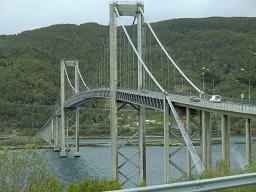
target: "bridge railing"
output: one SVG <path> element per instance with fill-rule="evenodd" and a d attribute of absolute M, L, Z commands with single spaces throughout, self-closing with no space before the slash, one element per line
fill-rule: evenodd
<path fill-rule="evenodd" d="M 198 100 L 197 101 L 192 98 L 188 96 L 178 94 L 170 94 L 172 101 L 174 101 L 186 104 L 192 104 L 196 106 L 209 108 L 213 109 L 230 111 L 246 113 L 256 113 L 256 106 L 249 102 L 245 103 L 242 102 L 237 99 L 225 98 L 219 103 L 211 102 L 210 99 L 210 95 L 204 95 Z"/>
<path fill-rule="evenodd" d="M 238 98 L 224 97 L 220 95 L 221 97 L 222 102 L 233 103 L 247 105 L 256 106 L 256 100 L 251 100 Z M 202 95 L 202 99 L 203 98 L 207 100 L 211 100 L 210 99 L 212 95 L 207 94 L 203 94 L 205 95 Z"/>

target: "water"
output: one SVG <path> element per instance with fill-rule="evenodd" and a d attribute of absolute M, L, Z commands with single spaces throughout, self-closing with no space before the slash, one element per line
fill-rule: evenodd
<path fill-rule="evenodd" d="M 77 158 L 73 157 L 74 152 L 75 151 L 71 150 L 66 158 L 60 158 L 58 153 L 51 150 L 46 150 L 46 155 L 49 161 L 49 167 L 53 172 L 60 180 L 66 184 L 73 182 L 82 180 L 85 176 L 106 177 L 111 177 L 111 171 L 110 167 L 111 165 L 109 141 L 108 139 L 81 139 L 81 144 L 100 144 L 100 146 L 91 147 L 81 147 L 80 150 L 81 157 Z M 147 184 L 152 185 L 163 184 L 164 179 L 163 156 L 163 146 L 146 146 L 147 168 Z M 232 154 L 231 152 L 231 168 L 239 168 L 241 162 L 237 162 L 235 157 L 238 153 L 242 155 L 243 159 L 245 156 L 245 144 L 240 142 L 245 142 L 245 136 L 231 136 L 231 141 L 239 144 L 235 144 L 234 149 Z M 182 168 L 186 167 L 186 149 L 184 148 L 173 156 L 173 160 Z M 221 145 L 217 144 L 212 146 L 212 155 L 213 165 L 215 168 L 216 161 L 221 158 Z M 133 164 L 127 164 L 126 166 L 122 167 L 121 172 L 131 172 L 136 169 Z M 132 155 L 136 153 L 134 149 L 130 147 L 126 147 L 122 149 L 122 153 Z M 172 168 L 170 171 L 171 175 L 176 177 L 180 175 L 180 173 Z M 170 147 L 170 151 L 174 151 L 177 147 Z M 135 182 L 138 177 L 138 173 L 133 180 Z M 252 142 L 255 150 L 256 141 Z M 217 140 L 221 138 L 215 136 L 213 139 Z M 131 184 L 127 184 L 128 188 L 132 186 Z M 199 150 L 199 145 L 195 147 Z M 125 161 L 121 157 L 121 162 Z M 136 162 L 136 158 L 133 158 L 134 162 Z M 123 179 L 121 177 L 121 182 Z"/>

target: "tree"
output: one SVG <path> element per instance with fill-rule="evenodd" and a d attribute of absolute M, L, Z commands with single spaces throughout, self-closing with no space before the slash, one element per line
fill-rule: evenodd
<path fill-rule="evenodd" d="M 16 151 L 4 150 L 0 152 L 0 191 L 11 192 L 59 192 L 63 191 L 64 186 L 55 178 L 47 168 L 47 161 L 43 156 L 41 152 L 29 149 L 25 150 L 18 150 Z"/>

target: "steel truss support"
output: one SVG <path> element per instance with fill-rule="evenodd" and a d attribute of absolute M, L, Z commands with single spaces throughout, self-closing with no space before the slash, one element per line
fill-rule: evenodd
<path fill-rule="evenodd" d="M 142 182 L 146 182 L 146 168 L 145 147 L 145 127 L 141 125 L 145 125 L 144 120 L 145 122 L 145 117 L 143 114 L 143 120 L 141 117 L 141 107 L 138 108 L 133 105 L 130 105 L 138 112 L 132 116 L 127 117 L 121 113 L 123 109 L 128 103 L 122 105 L 118 109 L 119 113 L 118 118 L 120 124 L 117 132 L 118 138 L 117 156 L 117 160 L 118 168 L 117 166 L 118 173 L 117 178 L 121 183 L 122 186 L 129 182 L 135 186 Z M 127 153 L 126 149 L 128 145 L 132 153 Z M 127 173 L 126 165 L 130 165 Z M 139 173 L 139 178 L 137 177 Z M 144 115 L 144 110 L 143 113 Z"/>
<path fill-rule="evenodd" d="M 221 128 L 222 144 L 222 159 L 226 161 L 229 168 L 230 166 L 230 117 L 228 115 L 222 114 L 221 117 Z"/>
<path fill-rule="evenodd" d="M 171 136 L 179 142 L 180 142 L 180 144 L 177 149 L 170 153 L 169 154 L 169 164 L 174 168 L 181 174 L 177 179 L 180 180 L 185 178 L 189 179 L 189 178 L 191 175 L 192 170 L 196 167 L 195 166 L 192 161 L 191 154 L 188 149 L 187 150 L 187 167 L 185 170 L 184 168 L 179 166 L 174 160 L 172 160 L 175 155 L 184 148 L 187 148 L 186 145 L 186 144 L 182 137 L 181 137 L 172 129 L 170 129 L 170 136 Z M 188 108 L 186 108 L 186 112 L 185 117 L 182 121 L 182 123 L 186 129 L 188 135 L 191 141 L 197 137 L 199 135 L 200 131 L 198 130 L 192 131 L 191 126 L 191 122 L 192 118 L 190 109 Z"/>
<path fill-rule="evenodd" d="M 169 161 L 170 165 L 178 171 L 181 175 L 177 178 L 178 180 L 185 179 L 185 178 L 188 179 L 191 177 L 192 173 L 192 171 L 195 167 L 195 165 L 192 160 L 191 154 L 187 148 L 186 145 L 186 144 L 182 137 L 180 137 L 177 133 L 177 132 L 172 129 L 169 130 L 171 136 L 179 142 L 182 143 L 178 147 L 177 149 L 170 153 L 169 154 Z M 196 139 L 200 134 L 201 130 L 201 116 L 199 122 L 195 121 L 191 121 L 193 120 L 191 113 L 191 109 L 187 108 L 186 107 L 185 116 L 181 121 L 181 122 L 186 129 L 189 138 L 192 142 L 192 139 Z M 179 166 L 177 162 L 175 162 L 174 157 L 177 153 L 183 149 L 184 148 L 186 148 L 187 150 L 187 168 L 186 169 L 180 166 Z M 198 129 L 198 130 L 191 129 L 191 124 L 193 123 Z M 165 178 L 165 183 L 167 179 L 168 178 Z"/>

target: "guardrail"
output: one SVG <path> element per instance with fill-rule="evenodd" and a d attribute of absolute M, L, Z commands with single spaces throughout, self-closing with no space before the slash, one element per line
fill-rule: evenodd
<path fill-rule="evenodd" d="M 191 97 L 181 95 L 171 94 L 170 95 L 170 99 L 171 97 L 172 101 L 186 104 L 192 104 L 195 106 L 204 107 L 219 110 L 231 111 L 241 113 L 245 113 L 256 114 L 256 105 L 254 105 L 246 103 L 242 103 L 234 102 L 234 100 L 226 100 L 226 99 L 219 103 L 210 102 L 210 100 L 209 99 L 204 97 L 202 98 L 197 102 L 193 102 L 190 98 Z"/>
<path fill-rule="evenodd" d="M 179 192 L 195 192 L 210 191 L 224 189 L 238 187 L 256 184 L 256 173 L 248 173 L 250 174 L 245 174 L 230 176 L 222 177 L 207 179 L 191 181 L 175 183 L 173 184 L 169 184 L 153 186 L 137 188 L 118 190 L 114 191 L 117 192 L 168 192 L 172 191 Z"/>

